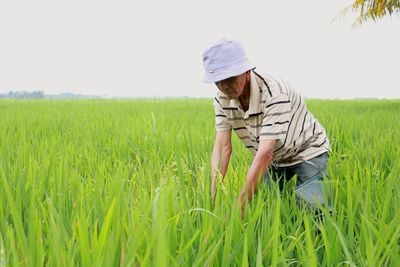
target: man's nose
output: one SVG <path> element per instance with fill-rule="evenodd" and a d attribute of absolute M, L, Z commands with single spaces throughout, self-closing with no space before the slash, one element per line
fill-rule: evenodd
<path fill-rule="evenodd" d="M 229 85 L 224 83 L 222 83 L 221 86 L 224 91 L 229 90 Z"/>

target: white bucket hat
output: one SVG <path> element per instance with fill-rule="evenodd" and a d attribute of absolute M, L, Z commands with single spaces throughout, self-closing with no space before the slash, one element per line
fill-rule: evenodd
<path fill-rule="evenodd" d="M 230 77 L 237 76 L 246 72 L 247 71 L 255 68 L 248 60 L 244 49 L 242 45 L 234 40 L 230 40 L 223 38 L 206 50 L 203 54 L 203 62 L 205 70 L 205 75 L 204 82 L 209 83 L 214 83 L 226 79 Z"/>

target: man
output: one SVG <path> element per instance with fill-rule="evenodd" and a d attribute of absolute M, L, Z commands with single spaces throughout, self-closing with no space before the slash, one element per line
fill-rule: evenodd
<path fill-rule="evenodd" d="M 297 174 L 297 183 L 296 192 L 299 202 L 304 201 L 313 207 L 318 208 L 317 202 L 323 206 L 324 200 L 324 181 L 327 177 L 326 167 L 330 145 L 324 129 L 307 109 L 302 97 L 285 82 L 279 81 L 268 75 L 261 74 L 248 61 L 244 50 L 240 43 L 233 40 L 222 39 L 206 50 L 203 55 L 203 61 L 205 69 L 205 83 L 215 83 L 218 89 L 217 94 L 214 100 L 216 129 L 216 135 L 212 158 L 212 176 L 211 195 L 214 202 L 216 191 L 216 180 L 218 173 L 224 177 L 227 171 L 232 150 L 231 139 L 231 133 L 232 129 L 255 156 L 248 172 L 246 181 L 239 196 L 242 206 L 243 213 L 246 194 L 250 203 L 253 194 L 257 189 L 260 176 L 265 177 L 267 185 L 274 181 L 278 181 L 281 191 L 285 182 Z M 328 206 L 330 201 L 328 193 Z"/>

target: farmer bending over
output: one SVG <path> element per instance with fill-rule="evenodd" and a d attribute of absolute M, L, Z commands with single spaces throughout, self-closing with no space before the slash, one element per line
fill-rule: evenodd
<path fill-rule="evenodd" d="M 263 176 L 267 185 L 273 181 L 278 183 L 281 191 L 285 183 L 297 174 L 296 196 L 299 202 L 304 201 L 313 207 L 317 208 L 316 201 L 324 206 L 324 185 L 323 178 L 327 179 L 326 166 L 330 149 L 329 141 L 323 127 L 308 110 L 302 97 L 285 82 L 259 72 L 247 59 L 244 49 L 241 44 L 232 40 L 222 39 L 206 50 L 203 55 L 203 61 L 205 69 L 205 83 L 215 83 L 218 89 L 214 102 L 215 114 L 216 137 L 212 157 L 212 173 L 211 196 L 214 203 L 216 192 L 216 180 L 218 172 L 224 177 L 227 171 L 232 150 L 231 139 L 231 133 L 232 129 L 249 150 L 255 155 L 239 197 L 241 202 L 243 216 L 246 194 L 249 202 L 257 189 L 259 177 Z"/>

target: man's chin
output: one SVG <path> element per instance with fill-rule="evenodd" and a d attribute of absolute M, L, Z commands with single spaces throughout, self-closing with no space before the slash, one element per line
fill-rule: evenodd
<path fill-rule="evenodd" d="M 229 100 L 233 100 L 238 99 L 238 96 L 236 95 L 229 95 L 227 96 Z"/>

